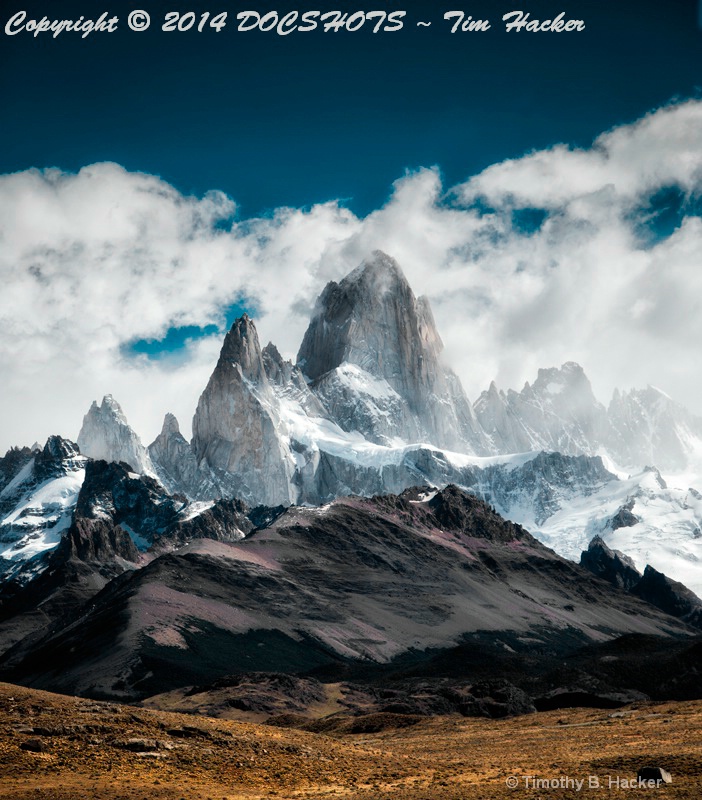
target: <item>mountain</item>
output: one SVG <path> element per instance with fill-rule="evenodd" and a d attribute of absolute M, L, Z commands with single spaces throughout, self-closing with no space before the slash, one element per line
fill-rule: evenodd
<path fill-rule="evenodd" d="M 624 392 L 615 391 L 608 410 L 610 429 L 609 448 L 615 460 L 624 465 L 654 465 L 663 470 L 673 472 L 686 469 L 692 456 L 702 453 L 702 419 L 695 417 L 659 389 L 648 385 L 647 389 Z"/>
<path fill-rule="evenodd" d="M 142 444 L 138 436 L 129 425 L 120 406 L 111 395 L 106 395 L 100 406 L 94 401 L 84 419 L 77 441 L 81 453 L 93 459 L 127 463 L 136 473 L 154 475 L 154 469 L 148 453 Z"/>
<path fill-rule="evenodd" d="M 415 297 L 397 262 L 378 251 L 340 281 L 329 283 L 319 296 L 295 364 L 283 358 L 272 342 L 262 348 L 254 322 L 244 314 L 227 333 L 216 365 L 195 409 L 192 441 L 186 441 L 174 416 L 166 414 L 161 432 L 146 450 L 112 396 L 91 405 L 78 438 L 81 452 L 93 458 L 128 464 L 135 474 L 156 477 L 167 493 L 203 503 L 236 498 L 252 506 L 324 505 L 341 496 L 398 493 L 411 486 L 441 487 L 454 483 L 489 501 L 501 514 L 521 524 L 562 555 L 576 560 L 594 535 L 628 554 L 641 571 L 648 564 L 701 592 L 702 508 L 695 490 L 668 488 L 654 464 L 680 469 L 702 451 L 702 423 L 656 389 L 616 393 L 608 409 L 597 400 L 583 368 L 574 362 L 540 370 L 535 380 L 518 391 L 501 392 L 493 382 L 471 408 L 455 374 L 441 361 L 443 346 L 427 299 Z M 33 449 L 23 448 L 0 459 L 0 487 L 33 458 Z"/>
<path fill-rule="evenodd" d="M 629 591 L 639 583 L 642 576 L 631 559 L 622 552 L 609 548 L 600 536 L 596 536 L 591 541 L 587 550 L 583 551 L 581 555 L 580 564 L 599 577 L 620 588 Z"/>
<path fill-rule="evenodd" d="M 225 492 L 224 487 L 220 487 L 216 478 L 205 462 L 199 462 L 191 444 L 181 434 L 178 421 L 172 413 L 166 413 L 161 432 L 147 448 L 155 473 L 162 485 L 171 493 L 185 493 L 191 500 L 202 501 L 213 500 L 223 496 Z"/>
<path fill-rule="evenodd" d="M 81 456 L 76 444 L 57 436 L 51 436 L 40 451 L 11 451 L 4 459 L 3 470 L 8 478 L 0 494 L 0 581 L 17 580 L 21 582 L 31 579 L 43 565 L 43 555 L 57 546 L 71 523 L 73 510 L 85 476 L 86 457 Z"/>
<path fill-rule="evenodd" d="M 441 362 L 442 343 L 427 299 L 415 297 L 396 261 L 377 250 L 371 257 L 339 283 L 329 282 L 319 297 L 298 354 L 297 365 L 311 382 L 311 389 L 320 399 L 332 418 L 346 431 L 357 431 L 370 441 L 381 444 L 424 442 L 459 452 L 487 455 L 488 444 L 456 375 Z"/>
<path fill-rule="evenodd" d="M 379 251 L 339 282 L 329 282 L 318 299 L 295 364 L 283 359 L 272 342 L 262 349 L 254 322 L 247 315 L 235 321 L 225 340 L 216 366 L 194 414 L 192 443 L 186 442 L 173 415 L 166 415 L 161 433 L 147 449 L 153 471 L 167 490 L 202 502 L 236 496 L 252 506 L 320 505 L 349 494 L 399 493 L 413 484 L 438 488 L 454 482 L 491 502 L 502 515 L 522 524 L 563 556 L 576 559 L 594 535 L 629 554 L 642 571 L 647 563 L 702 592 L 700 571 L 702 510 L 692 490 L 670 489 L 648 461 L 630 467 L 628 475 L 615 466 L 658 457 L 666 464 L 691 457 L 702 440 L 695 438 L 702 424 L 656 391 L 617 393 L 608 409 L 597 400 L 583 368 L 574 362 L 539 371 L 536 380 L 519 391 L 500 392 L 494 382 L 471 409 L 455 375 L 441 361 L 441 341 L 427 301 L 414 295 L 397 263 Z"/>
<path fill-rule="evenodd" d="M 581 366 L 573 362 L 567 362 L 560 368 L 540 369 L 533 385 L 526 383 L 520 393 L 510 390 L 507 394 L 498 391 L 494 384 L 475 403 L 476 416 L 490 437 L 496 451 L 504 453 L 543 450 L 555 451 L 571 455 L 585 454 L 596 455 L 607 430 L 606 410 L 595 398 L 590 383 Z"/>
<path fill-rule="evenodd" d="M 641 579 L 632 589 L 632 593 L 669 614 L 679 618 L 692 627 L 702 629 L 702 600 L 685 586 L 681 583 L 669 578 L 649 565 L 648 564 Z"/>
<path fill-rule="evenodd" d="M 600 537 L 595 537 L 590 543 L 588 550 L 582 552 L 580 563 L 594 574 L 650 603 L 666 613 L 676 617 L 695 628 L 702 629 L 702 600 L 684 585 L 671 579 L 648 564 L 642 576 L 629 557 L 618 551 L 610 549 Z"/>
<path fill-rule="evenodd" d="M 456 375 L 440 360 L 443 346 L 427 299 L 415 297 L 397 262 L 379 250 L 341 281 L 329 283 L 319 295 L 295 365 L 284 360 L 271 342 L 262 350 L 254 322 L 247 315 L 235 321 L 225 338 L 220 356 L 195 412 L 192 442 L 186 442 L 174 417 L 167 415 L 160 435 L 146 451 L 110 395 L 87 413 L 78 441 L 82 452 L 92 457 L 128 462 L 136 472 L 158 476 L 166 488 L 198 500 L 237 496 L 252 504 L 321 503 L 343 494 L 400 490 L 422 479 L 433 482 L 437 471 L 431 462 L 439 460 L 450 464 L 438 470 L 444 483 L 461 480 L 451 469 L 465 464 L 465 456 L 485 456 L 544 451 L 570 455 L 603 456 L 632 473 L 649 466 L 680 470 L 702 451 L 702 423 L 656 389 L 616 393 L 607 409 L 597 400 L 582 366 L 572 362 L 539 371 L 536 380 L 519 391 L 501 392 L 493 382 L 471 407 Z M 429 463 L 429 469 L 417 468 L 417 462 Z"/>
<path fill-rule="evenodd" d="M 127 561 L 137 561 L 137 551 L 126 533 L 107 535 L 103 524 L 89 521 L 76 512 L 90 482 L 88 474 L 93 463 L 79 454 L 77 445 L 54 435 L 6 488 L 3 500 L 15 505 L 10 510 L 5 506 L 0 524 L 0 571 L 0 650 L 5 650 L 16 642 L 35 633 L 65 613 L 74 610 L 124 569 Z M 109 465 L 113 469 L 121 469 L 116 465 Z"/>
<path fill-rule="evenodd" d="M 539 524 L 531 517 L 528 508 L 513 508 L 506 514 L 525 525 L 542 541 L 566 557 L 577 561 L 593 536 L 600 536 L 610 548 L 627 554 L 641 573 L 649 565 L 683 583 L 698 594 L 702 594 L 702 534 L 702 496 L 694 489 L 680 489 L 668 486 L 656 469 L 649 468 L 635 474 L 604 482 L 594 491 L 579 497 L 571 495 L 557 511 Z"/>
<path fill-rule="evenodd" d="M 217 365 L 198 403 L 193 422 L 193 451 L 198 462 L 207 464 L 224 488 L 242 499 L 268 505 L 289 504 L 296 500 L 292 484 L 295 461 L 283 437 L 282 423 L 277 400 L 267 376 L 256 329 L 249 317 L 245 315 L 235 322 L 225 338 Z"/>
<path fill-rule="evenodd" d="M 482 393 L 474 405 L 475 415 L 489 438 L 494 452 L 507 453 L 535 450 L 549 450 L 575 455 L 606 455 L 623 468 L 636 472 L 646 466 L 654 466 L 665 471 L 677 472 L 686 469 L 702 452 L 702 419 L 695 417 L 660 390 L 650 386 L 643 390 L 615 391 L 607 409 L 594 396 L 590 383 L 581 366 L 568 361 L 559 368 L 540 369 L 536 380 L 531 386 L 528 382 L 519 393 L 510 390 L 506 393 L 499 390 L 493 382 L 488 390 Z"/>
<path fill-rule="evenodd" d="M 125 463 L 94 461 L 78 454 L 76 445 L 52 436 L 16 490 L 19 502 L 0 525 L 1 561 L 5 564 L 3 578 L 0 582 L 0 652 L 60 621 L 71 622 L 77 610 L 107 584 L 122 573 L 142 567 L 161 552 L 170 550 L 203 536 L 222 541 L 238 540 L 253 529 L 245 506 L 234 500 L 221 500 L 214 504 L 190 503 L 184 497 L 171 497 L 153 477 L 135 475 Z"/>
<path fill-rule="evenodd" d="M 33 458 L 36 452 L 41 449 L 38 445 L 35 447 L 16 447 L 10 448 L 4 456 L 0 458 L 0 494 L 5 488 L 15 477 Z"/>
<path fill-rule="evenodd" d="M 520 526 L 504 520 L 484 502 L 450 485 L 442 491 L 408 490 L 399 496 L 339 499 L 322 508 L 289 508 L 268 525 L 235 542 L 193 541 L 111 581 L 69 620 L 17 645 L 2 657 L 3 677 L 28 685 L 93 696 L 134 699 L 238 671 L 275 670 L 294 672 L 352 664 L 387 664 L 420 652 L 452 647 L 470 639 L 482 671 L 486 664 L 478 654 L 500 640 L 507 655 L 523 650 L 554 658 L 584 644 L 606 641 L 624 633 L 686 637 L 692 629 L 639 599 L 618 590 L 543 546 Z"/>
<path fill-rule="evenodd" d="M 246 315 L 235 322 L 226 337 L 214 371 L 198 403 L 193 423 L 192 455 L 167 427 L 150 449 L 157 472 L 168 487 L 192 497 L 236 495 L 251 504 L 323 503 L 343 494 L 397 491 L 415 483 L 423 471 L 415 466 L 419 456 L 449 483 L 453 474 L 442 452 L 432 445 L 415 444 L 432 436 L 467 447 L 467 437 L 482 442 L 473 413 L 455 376 L 438 361 L 441 345 L 427 302 L 416 300 L 396 263 L 381 253 L 338 284 L 329 284 L 320 297 L 296 365 L 283 360 L 273 343 L 261 349 L 255 325 Z M 433 453 L 441 463 L 435 470 Z"/>

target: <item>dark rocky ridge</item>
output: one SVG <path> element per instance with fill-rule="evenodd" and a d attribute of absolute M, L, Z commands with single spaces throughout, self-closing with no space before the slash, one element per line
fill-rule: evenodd
<path fill-rule="evenodd" d="M 620 588 L 629 591 L 641 581 L 641 574 L 630 559 L 624 554 L 616 550 L 610 549 L 601 537 L 597 536 L 591 540 L 587 551 L 583 551 L 581 555 L 580 564 L 599 577 Z"/>
<path fill-rule="evenodd" d="M 153 555 L 144 555 L 143 550 L 163 551 L 204 536 L 223 541 L 236 541 L 254 527 L 246 516 L 247 508 L 237 500 L 220 501 L 196 516 L 189 516 L 190 505 L 184 497 L 171 496 L 151 477 L 134 475 L 129 465 L 81 459 L 74 444 L 58 437 L 50 437 L 44 450 L 36 456 L 33 476 L 28 485 L 60 476 L 73 468 L 77 459 L 85 472 L 70 525 L 55 548 L 29 561 L 9 579 L 0 582 L 0 652 L 7 650 L 23 639 L 29 641 L 57 625 L 70 624 L 81 607 L 117 576 L 140 566 Z"/>
<path fill-rule="evenodd" d="M 0 456 L 0 492 L 4 489 L 21 470 L 34 456 L 34 451 L 28 447 L 11 447 L 2 458 Z"/>
<path fill-rule="evenodd" d="M 680 619 L 692 627 L 702 630 L 702 600 L 681 583 L 671 579 L 648 564 L 642 576 L 628 557 L 618 551 L 610 549 L 600 537 L 594 537 L 587 551 L 582 552 L 580 563 L 594 574 L 612 584 L 629 592 L 672 616 Z"/>
<path fill-rule="evenodd" d="M 242 670 L 301 672 L 350 664 L 397 664 L 409 654 L 446 647 L 478 633 L 486 641 L 504 637 L 516 659 L 529 650 L 553 659 L 577 646 L 630 632 L 686 637 L 691 629 L 642 601 L 613 588 L 544 547 L 519 526 L 503 520 L 485 503 L 452 487 L 429 498 L 422 489 L 369 499 L 347 498 L 320 509 L 290 508 L 266 527 L 233 544 L 199 540 L 112 581 L 64 626 L 56 626 L 39 641 L 23 642 L 3 658 L 4 676 L 30 685 L 95 696 L 137 698 Z M 475 651 L 480 671 L 489 667 L 483 645 Z"/>

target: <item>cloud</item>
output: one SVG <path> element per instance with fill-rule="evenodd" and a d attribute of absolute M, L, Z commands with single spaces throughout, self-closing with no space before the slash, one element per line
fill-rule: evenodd
<path fill-rule="evenodd" d="M 671 186 L 690 199 L 702 186 L 702 103 L 691 101 L 661 109 L 632 124 L 602 134 L 588 150 L 559 146 L 494 165 L 457 187 L 443 187 L 438 169 L 411 171 L 397 181 L 385 206 L 361 220 L 334 202 L 303 209 L 282 208 L 264 219 L 238 219 L 234 200 L 214 190 L 203 197 L 185 196 L 156 176 L 128 171 L 115 164 L 91 164 L 75 174 L 39 169 L 0 177 L 0 448 L 42 439 L 54 431 L 74 438 L 91 400 L 110 392 L 122 403 L 129 419 L 148 443 L 156 434 L 165 411 L 175 412 L 187 434 L 194 407 L 216 361 L 222 334 L 191 340 L 184 358 L 158 360 L 125 356 L 125 346 L 138 339 L 161 339 L 173 327 L 223 325 L 226 308 L 245 297 L 257 311 L 261 340 L 272 339 L 286 356 L 294 358 L 316 296 L 328 280 L 340 278 L 377 247 L 398 258 L 416 292 L 429 295 L 450 362 L 457 369 L 472 399 L 495 378 L 500 386 L 518 388 L 540 368 L 573 359 L 582 363 L 605 403 L 613 388 L 654 383 L 702 414 L 702 382 L 695 368 L 702 331 L 701 221 L 683 206 L 680 225 L 667 237 L 640 234 L 651 222 L 650 198 Z M 521 209 L 534 215 L 531 224 L 520 223 Z"/>
<path fill-rule="evenodd" d="M 463 199 L 468 201 L 482 195 L 488 202 L 553 209 L 573 206 L 583 199 L 582 210 L 586 213 L 591 204 L 587 201 L 604 192 L 622 204 L 632 204 L 640 197 L 663 187 L 674 185 L 691 192 L 699 188 L 702 177 L 702 104 L 697 101 L 689 101 L 652 112 L 634 124 L 619 127 L 603 134 L 586 150 L 561 145 L 491 166 L 459 188 Z"/>

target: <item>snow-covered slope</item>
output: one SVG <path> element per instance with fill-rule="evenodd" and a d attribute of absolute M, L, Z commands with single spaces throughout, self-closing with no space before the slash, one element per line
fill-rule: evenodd
<path fill-rule="evenodd" d="M 9 579 L 30 562 L 35 566 L 26 571 L 26 579 L 40 572 L 45 564 L 44 556 L 56 547 L 70 525 L 77 498 L 85 476 L 85 457 L 81 456 L 75 444 L 56 436 L 49 438 L 43 450 L 37 453 L 5 487 L 0 494 L 0 579 Z"/>
<path fill-rule="evenodd" d="M 539 539 L 560 554 L 572 560 L 577 560 L 592 538 L 598 534 L 608 546 L 629 555 L 641 573 L 649 565 L 684 584 L 697 594 L 702 596 L 702 495 L 694 489 L 669 488 L 656 469 L 648 469 L 621 480 L 610 480 L 591 493 L 572 496 L 559 502 L 559 509 L 541 521 L 534 518 L 533 504 L 515 502 L 510 508 L 498 507 L 507 517 L 524 525 Z"/>

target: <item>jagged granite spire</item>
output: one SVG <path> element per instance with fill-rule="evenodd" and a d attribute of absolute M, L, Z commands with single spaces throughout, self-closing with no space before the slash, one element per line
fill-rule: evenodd
<path fill-rule="evenodd" d="M 255 325 L 248 315 L 244 314 L 243 316 L 235 320 L 225 338 L 220 354 L 219 363 L 226 362 L 238 364 L 244 377 L 248 380 L 261 384 L 265 379 L 265 373 L 261 350 Z"/>
<path fill-rule="evenodd" d="M 211 484 L 210 476 L 199 470 L 197 460 L 191 446 L 181 433 L 178 421 L 172 413 L 166 413 L 161 431 L 154 441 L 148 446 L 148 452 L 159 480 L 172 493 L 179 492 L 184 493 L 193 499 L 204 500 L 218 496 Z"/>
<path fill-rule="evenodd" d="M 84 418 L 77 442 L 81 453 L 93 459 L 111 462 L 125 462 L 136 472 L 143 474 L 154 475 L 154 469 L 150 458 L 139 437 L 129 425 L 121 407 L 113 397 L 107 394 L 99 406 L 95 400 Z"/>
<path fill-rule="evenodd" d="M 427 441 L 439 447 L 481 454 L 488 452 L 487 442 L 456 375 L 441 363 L 440 355 L 443 348 L 427 298 L 415 297 L 398 263 L 381 251 L 377 251 L 339 283 L 330 282 L 317 300 L 313 316 L 298 353 L 298 365 L 333 418 L 346 430 L 357 430 L 373 441 L 383 444 L 399 439 L 409 442 Z"/>
<path fill-rule="evenodd" d="M 292 469 L 278 431 L 279 421 L 276 399 L 265 372 L 259 340 L 254 323 L 246 314 L 234 322 L 224 341 L 217 365 L 198 403 L 193 422 L 193 450 L 199 467 L 207 466 L 227 485 L 235 496 L 255 504 L 261 503 L 270 505 L 289 504 L 295 499 L 291 486 Z"/>

